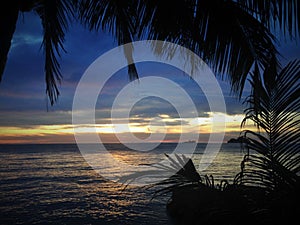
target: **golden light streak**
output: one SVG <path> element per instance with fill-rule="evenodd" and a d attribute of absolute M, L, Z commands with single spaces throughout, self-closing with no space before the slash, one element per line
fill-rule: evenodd
<path fill-rule="evenodd" d="M 188 118 L 173 118 L 166 114 L 159 115 L 160 121 L 156 124 L 148 121 L 153 121 L 153 118 L 137 118 L 144 122 L 136 123 L 138 122 L 126 124 L 120 120 L 117 124 L 95 124 L 97 125 L 83 124 L 74 126 L 71 124 L 62 124 L 26 126 L 4 126 L 0 127 L 0 134 L 2 141 L 6 138 L 19 137 L 42 136 L 51 136 L 52 135 L 56 137 L 69 135 L 71 137 L 74 133 L 74 128 L 76 128 L 76 132 L 84 134 L 94 133 L 95 132 L 99 134 L 105 134 L 128 133 L 128 132 L 135 133 L 142 133 L 146 134 L 155 133 L 168 133 L 177 134 L 190 132 L 207 133 L 211 132 L 212 123 L 214 123 L 215 132 L 220 132 L 221 130 L 218 130 L 218 124 L 224 122 L 222 121 L 218 121 L 218 116 L 224 119 L 225 117 L 226 128 L 225 132 L 241 132 L 240 124 L 245 115 L 240 114 L 232 115 L 209 112 L 208 117 Z"/>

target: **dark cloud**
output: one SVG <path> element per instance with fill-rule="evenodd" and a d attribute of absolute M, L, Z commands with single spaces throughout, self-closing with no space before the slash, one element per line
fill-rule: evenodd
<path fill-rule="evenodd" d="M 34 110 L 28 111 L 30 110 L 26 111 L 0 111 L 0 125 L 3 126 L 16 126 L 23 127 L 39 125 L 65 124 L 70 124 L 72 123 L 71 118 L 72 120 L 71 114 L 70 112 L 62 111 L 57 111 L 53 112 L 49 111 L 42 111 Z"/>

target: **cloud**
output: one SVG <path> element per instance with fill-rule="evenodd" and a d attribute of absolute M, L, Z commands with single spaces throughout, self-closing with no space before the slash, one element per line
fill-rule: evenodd
<path fill-rule="evenodd" d="M 71 112 L 69 111 L 61 111 L 47 112 L 46 110 L 42 111 L 30 111 L 26 110 L 28 111 L 0 111 L 0 125 L 3 126 L 15 126 L 20 127 L 38 125 L 49 125 L 58 124 L 56 125 L 65 124 L 70 124 L 72 123 L 71 118 Z"/>
<path fill-rule="evenodd" d="M 13 51 L 16 49 L 13 49 L 24 45 L 34 45 L 33 47 L 37 47 L 35 45 L 41 45 L 43 40 L 43 37 L 40 35 L 34 35 L 26 33 L 20 34 L 22 33 L 18 33 L 13 37 L 11 47 L 11 51 Z"/>

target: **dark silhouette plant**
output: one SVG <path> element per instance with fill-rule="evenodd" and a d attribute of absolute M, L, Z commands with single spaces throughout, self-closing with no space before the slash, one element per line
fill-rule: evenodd
<path fill-rule="evenodd" d="M 300 60 L 294 60 L 278 72 L 275 68 L 276 64 L 272 64 L 264 71 L 262 77 L 257 64 L 251 76 L 250 82 L 252 86 L 252 92 L 245 102 L 248 106 L 245 110 L 246 115 L 241 126 L 245 125 L 248 120 L 252 121 L 257 127 L 257 131 L 243 130 L 243 141 L 242 145 L 247 151 L 241 163 L 241 170 L 236 176 L 232 184 L 225 180 L 216 185 L 213 176 L 200 176 L 196 170 L 191 159 L 177 156 L 172 158 L 169 155 L 170 167 L 165 166 L 161 169 L 172 170 L 177 168 L 178 172 L 169 178 L 155 185 L 155 196 L 162 194 L 172 193 L 171 200 L 168 204 L 168 213 L 180 224 L 265 224 L 288 224 L 294 222 L 300 211 L 300 206 L 298 200 L 300 196 L 300 144 Z M 266 80 L 272 76 L 272 81 Z"/>
<path fill-rule="evenodd" d="M 245 102 L 249 105 L 245 110 L 246 116 L 243 121 L 242 126 L 248 121 L 252 121 L 258 128 L 257 132 L 247 130 L 243 131 L 245 137 L 248 141 L 246 145 L 247 153 L 242 163 L 241 171 L 237 176 L 235 180 L 236 183 L 244 185 L 258 186 L 270 191 L 295 190 L 299 188 L 300 158 L 299 144 L 300 139 L 300 60 L 292 61 L 277 74 L 273 64 L 265 70 L 263 76 L 265 80 L 261 82 L 261 76 L 257 65 L 251 77 L 252 92 Z M 265 82 L 267 77 L 274 77 L 273 82 Z"/>

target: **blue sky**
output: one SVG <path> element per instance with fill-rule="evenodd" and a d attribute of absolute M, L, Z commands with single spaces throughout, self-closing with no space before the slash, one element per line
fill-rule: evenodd
<path fill-rule="evenodd" d="M 47 97 L 45 93 L 45 85 L 43 69 L 44 65 L 43 51 L 40 46 L 42 41 L 42 28 L 38 16 L 32 13 L 25 13 L 20 15 L 2 81 L 0 85 L 0 134 L 4 143 L 27 142 L 37 143 L 50 142 L 73 142 L 71 131 L 59 140 L 59 132 L 55 134 L 55 125 L 71 126 L 71 117 L 72 103 L 76 86 L 87 67 L 98 57 L 118 45 L 109 34 L 103 33 L 90 32 L 76 22 L 70 28 L 65 37 L 65 48 L 68 53 L 63 53 L 60 62 L 63 79 L 59 89 L 61 94 L 57 103 L 53 106 L 49 106 L 47 112 Z M 199 117 L 208 118 L 209 109 L 207 101 L 200 88 L 186 75 L 181 71 L 172 67 L 155 63 L 142 63 L 137 65 L 140 76 L 158 75 L 173 80 L 186 90 L 194 101 L 198 109 Z M 165 115 L 169 115 L 169 124 L 175 126 L 177 122 L 174 118 L 178 117 L 176 110 L 167 102 L 161 99 L 150 97 L 138 103 L 132 111 L 132 116 L 137 123 L 144 124 L 149 123 L 149 118 Z M 101 124 L 107 123 L 110 116 L 110 110 L 113 100 L 122 87 L 130 82 L 127 73 L 127 69 L 125 68 L 116 73 L 109 81 L 103 91 L 104 98 L 97 103 L 97 122 Z M 228 115 L 232 117 L 243 114 L 243 107 L 240 101 L 230 93 L 230 87 L 227 82 L 219 80 L 225 99 Z M 283 66 L 291 59 L 300 58 L 300 44 L 281 38 L 279 52 L 287 59 L 282 59 Z M 227 139 L 238 134 L 234 131 L 228 131 L 226 137 Z M 245 86 L 244 97 L 249 93 L 249 87 Z M 236 126 L 240 124 L 236 119 Z M 56 127 L 59 131 L 63 129 Z"/>

